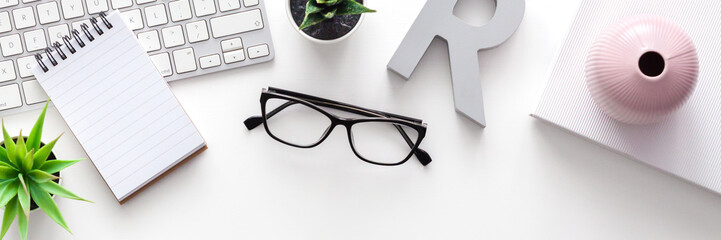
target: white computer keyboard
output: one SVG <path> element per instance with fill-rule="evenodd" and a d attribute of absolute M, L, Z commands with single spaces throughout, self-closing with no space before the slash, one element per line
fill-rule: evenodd
<path fill-rule="evenodd" d="M 74 28 L 80 30 L 80 24 L 85 23 L 91 26 L 89 18 L 98 16 L 100 12 L 118 10 L 132 29 L 161 74 L 170 81 L 266 62 L 274 58 L 274 51 L 263 0 L 179 0 L 173 1 L 151 0 L 0 0 L 0 51 L 2 55 L 0 62 L 0 116 L 41 108 L 48 98 L 30 71 L 36 62 L 33 55 L 42 51 L 56 41 L 62 43 L 62 37 L 69 34 Z"/>

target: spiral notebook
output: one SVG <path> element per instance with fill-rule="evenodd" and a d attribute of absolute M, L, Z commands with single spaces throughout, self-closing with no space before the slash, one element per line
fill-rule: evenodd
<path fill-rule="evenodd" d="M 55 44 L 45 52 L 36 55 L 38 63 L 33 72 L 59 112 L 119 202 L 123 201 L 177 164 L 206 148 L 204 141 L 160 74 L 117 11 L 107 17 L 103 14 L 98 18 L 91 20 L 91 26 L 84 25 L 81 30 L 63 38 L 63 43 Z"/>
<path fill-rule="evenodd" d="M 537 107 L 532 116 L 581 136 L 617 152 L 701 186 L 717 193 L 721 193 L 721 80 L 721 46 L 718 39 L 721 34 L 721 20 L 718 15 L 721 10 L 721 1 L 699 0 L 678 1 L 674 0 L 583 0 L 576 17 L 547 79 L 547 83 Z M 698 50 L 700 69 L 698 83 L 694 92 L 687 103 L 670 117 L 659 123 L 640 126 L 622 124 L 605 115 L 595 104 L 586 86 L 584 65 L 587 54 L 594 40 L 606 27 L 620 20 L 640 14 L 657 15 L 675 22 L 685 30 L 694 42 Z"/>

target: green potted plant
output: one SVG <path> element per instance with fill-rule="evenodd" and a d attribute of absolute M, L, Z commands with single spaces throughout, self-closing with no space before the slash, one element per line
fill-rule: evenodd
<path fill-rule="evenodd" d="M 293 25 L 300 34 L 315 42 L 324 43 L 331 43 L 338 42 L 346 38 L 356 30 L 362 19 L 363 13 L 375 12 L 375 10 L 370 9 L 363 5 L 364 0 L 288 0 L 288 11 L 289 17 Z"/>
<path fill-rule="evenodd" d="M 60 136 L 47 144 L 40 142 L 46 113 L 48 105 L 46 104 L 30 133 L 27 137 L 23 136 L 21 131 L 17 137 L 11 137 L 6 130 L 3 121 L 2 125 L 3 135 L 3 140 L 0 144 L 0 206 L 5 208 L 0 229 L 0 238 L 4 237 L 13 221 L 17 216 L 20 236 L 23 240 L 27 240 L 29 213 L 38 208 L 43 210 L 54 221 L 69 232 L 70 231 L 57 206 L 53 199 L 55 195 L 71 199 L 87 201 L 59 185 L 60 171 L 80 161 L 81 160 L 56 160 L 53 152 L 53 148 Z"/>

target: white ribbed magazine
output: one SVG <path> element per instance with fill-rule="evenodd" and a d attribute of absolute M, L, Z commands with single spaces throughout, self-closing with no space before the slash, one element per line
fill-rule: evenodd
<path fill-rule="evenodd" d="M 532 116 L 570 131 L 630 157 L 651 165 L 721 194 L 721 16 L 721 1 L 715 0 L 584 0 L 574 21 L 570 31 L 552 67 L 538 105 Z M 695 43 L 698 50 L 700 65 L 700 72 L 697 88 L 685 106 L 672 116 L 661 123 L 643 126 L 637 126 L 622 124 L 608 117 L 596 106 L 586 86 L 584 64 L 591 45 L 599 33 L 608 26 L 627 17 L 639 14 L 649 14 L 662 16 L 675 22 L 685 29 Z"/>

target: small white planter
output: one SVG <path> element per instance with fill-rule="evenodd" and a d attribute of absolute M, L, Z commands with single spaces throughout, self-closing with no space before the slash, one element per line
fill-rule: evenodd
<path fill-rule="evenodd" d="M 351 35 L 356 31 L 363 21 L 365 14 L 361 14 L 359 21 L 355 25 L 349 32 L 341 37 L 335 39 L 329 40 L 323 40 L 315 38 L 311 36 L 300 30 L 298 25 L 295 22 L 293 18 L 291 8 L 290 6 L 291 0 L 287 0 L 286 6 L 288 18 L 290 22 L 292 27 L 301 35 L 307 39 L 313 42 L 321 44 L 331 44 L 340 42 L 347 38 Z M 364 6 L 368 0 L 364 0 Z"/>

